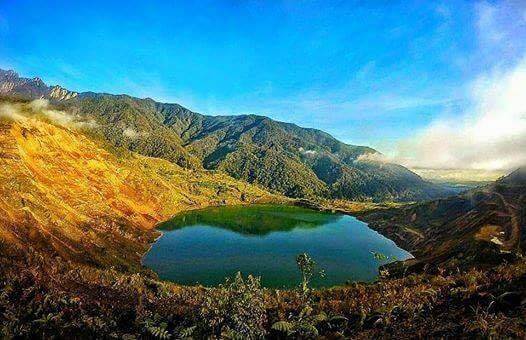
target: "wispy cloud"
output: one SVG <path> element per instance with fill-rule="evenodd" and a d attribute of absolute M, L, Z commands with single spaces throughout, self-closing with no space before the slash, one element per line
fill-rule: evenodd
<path fill-rule="evenodd" d="M 129 127 L 128 127 L 123 130 L 123 136 L 125 136 L 125 137 L 133 140 L 141 138 L 148 137 L 150 133 L 146 132 L 141 132 Z"/>
<path fill-rule="evenodd" d="M 475 25 L 481 56 L 489 54 L 492 58 L 496 58 L 491 69 L 483 72 L 465 86 L 468 94 L 467 100 L 468 105 L 454 116 L 437 118 L 428 126 L 418 131 L 415 135 L 400 142 L 395 152 L 394 160 L 410 167 L 434 169 L 455 169 L 509 170 L 526 164 L 526 98 L 523 93 L 526 86 L 526 45 L 520 41 L 521 32 L 526 33 L 526 22 L 523 14 L 526 10 L 526 4 L 517 2 L 491 4 L 486 2 L 475 4 Z M 517 61 L 515 55 L 521 56 Z"/>
<path fill-rule="evenodd" d="M 437 120 L 413 137 L 400 144 L 395 160 L 411 167 L 441 169 L 449 169 L 454 168 L 467 169 L 509 170 L 526 164 L 526 98 L 523 93 L 526 86 L 526 57 L 511 69 L 497 69 L 488 74 L 484 74 L 470 84 L 471 100 L 471 106 L 457 118 Z"/>
<path fill-rule="evenodd" d="M 520 57 L 526 46 L 526 40 L 522 38 L 526 35 L 526 3 L 523 1 L 504 1 L 492 3 L 484 1 L 476 4 L 475 9 L 477 40 L 483 57 L 498 63 L 505 62 L 509 60 L 513 61 L 513 57 Z"/>
<path fill-rule="evenodd" d="M 20 113 L 18 109 L 15 105 L 9 103 L 5 103 L 1 105 L 0 106 L 0 118 L 6 119 L 12 121 L 22 121 L 26 119 L 26 117 Z"/>
<path fill-rule="evenodd" d="M 486 2 L 482 2 L 476 5 L 477 17 L 477 23 L 476 21 L 477 28 L 481 42 L 486 43 L 494 44 L 499 42 L 503 40 L 505 36 L 505 31 L 499 27 L 498 14 L 498 8 Z"/>
<path fill-rule="evenodd" d="M 45 99 L 36 99 L 26 104 L 24 103 L 2 103 L 0 106 L 0 118 L 2 118 L 14 121 L 23 121 L 27 119 L 38 118 L 48 120 L 55 124 L 69 128 L 78 129 L 89 129 L 97 127 L 97 123 L 92 120 L 85 120 L 78 116 L 62 111 L 53 109 L 49 107 L 49 102 Z"/>

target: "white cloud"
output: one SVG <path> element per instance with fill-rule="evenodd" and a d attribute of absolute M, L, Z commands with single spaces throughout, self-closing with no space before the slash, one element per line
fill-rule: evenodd
<path fill-rule="evenodd" d="M 494 65 L 494 70 L 486 72 L 467 85 L 468 105 L 454 117 L 444 114 L 447 118 L 437 119 L 427 127 L 417 132 L 414 136 L 403 141 L 398 146 L 392 161 L 398 162 L 410 167 L 432 169 L 467 169 L 508 171 L 526 164 L 526 97 L 523 92 L 526 87 L 526 42 L 520 38 L 526 31 L 526 26 L 522 16 L 526 11 L 525 3 L 521 1 L 511 2 L 480 2 L 474 5 L 476 38 L 480 50 L 471 58 L 466 58 L 467 63 L 474 62 L 476 56 L 484 60 L 483 65 Z"/>
<path fill-rule="evenodd" d="M 128 138 L 131 139 L 135 139 L 143 137 L 147 137 L 149 134 L 146 132 L 140 132 L 128 127 L 123 130 L 123 135 Z"/>
<path fill-rule="evenodd" d="M 16 121 L 21 121 L 33 117 L 33 118 L 42 117 L 54 123 L 65 127 L 79 129 L 81 128 L 88 129 L 94 128 L 98 126 L 94 120 L 85 121 L 78 116 L 70 114 L 66 112 L 52 109 L 50 109 L 48 100 L 44 99 L 37 99 L 25 104 L 17 103 L 19 104 L 5 103 L 0 106 L 0 117 Z"/>
<path fill-rule="evenodd" d="M 360 154 L 356 160 L 358 162 L 364 162 L 383 163 L 388 163 L 390 160 L 384 155 L 380 153 L 376 152 L 375 154 L 374 152 L 370 153 Z"/>
<path fill-rule="evenodd" d="M 46 99 L 37 99 L 30 102 L 29 106 L 34 113 L 43 115 L 50 120 L 55 123 L 64 126 L 73 127 L 77 127 L 75 126 L 77 118 L 63 111 L 54 110 L 49 108 L 49 101 Z"/>
<path fill-rule="evenodd" d="M 455 101 L 457 99 L 439 98 L 430 98 L 415 96 L 413 97 L 409 96 L 387 95 L 374 96 L 363 98 L 357 101 L 346 103 L 346 108 L 350 110 L 362 111 L 366 110 L 371 111 L 381 111 L 381 112 L 415 108 L 419 108 L 449 104 Z"/>
<path fill-rule="evenodd" d="M 15 121 L 21 121 L 27 118 L 20 114 L 18 109 L 15 105 L 7 103 L 3 103 L 5 104 L 0 105 L 0 118 L 2 118 Z"/>
<path fill-rule="evenodd" d="M 138 132 L 130 128 L 127 128 L 123 130 L 123 134 L 125 137 L 132 138 L 132 139 L 138 136 Z"/>
<path fill-rule="evenodd" d="M 395 160 L 407 166 L 419 168 L 449 169 L 453 168 L 464 169 L 508 170 L 526 164 L 526 97 L 524 93 L 526 86 L 526 57 L 511 69 L 501 70 L 496 70 L 480 77 L 470 85 L 471 105 L 462 115 L 456 118 L 437 120 L 414 137 L 402 142 L 399 147 Z"/>
<path fill-rule="evenodd" d="M 47 109 L 49 104 L 49 101 L 46 99 L 38 99 L 31 101 L 29 104 L 30 108 L 34 111 L 38 111 L 40 110 Z"/>
<path fill-rule="evenodd" d="M 306 156 L 313 156 L 317 155 L 318 152 L 315 150 L 306 150 L 302 147 L 301 147 L 297 150 L 301 151 L 299 152 Z"/>

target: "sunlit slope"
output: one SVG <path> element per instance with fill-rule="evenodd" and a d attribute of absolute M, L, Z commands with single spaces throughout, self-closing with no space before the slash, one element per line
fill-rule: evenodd
<path fill-rule="evenodd" d="M 55 124 L 37 117 L 25 118 L 21 116 L 6 118 L 0 116 L 0 237 L 4 243 L 25 247 L 32 246 L 48 250 L 65 258 L 100 264 L 137 264 L 140 256 L 155 235 L 151 230 L 154 225 L 178 211 L 211 205 L 244 203 L 271 200 L 272 196 L 259 188 L 237 181 L 224 174 L 211 172 L 186 170 L 168 161 L 131 154 L 127 152 L 118 156 L 101 147 L 100 143 L 92 140 L 79 130 Z"/>
<path fill-rule="evenodd" d="M 90 92 L 76 93 L 57 86 L 48 86 L 38 78 L 23 78 L 13 71 L 0 70 L 0 94 L 30 100 L 47 98 L 55 107 L 97 123 L 91 130 L 110 144 L 147 156 L 162 158 L 186 168 L 220 170 L 238 179 L 257 184 L 290 197 L 311 198 L 345 199 L 377 202 L 427 200 L 454 194 L 450 189 L 424 180 L 416 174 L 400 165 L 387 162 L 376 150 L 368 147 L 343 143 L 325 132 L 278 121 L 258 115 L 220 116 L 201 115 L 177 104 L 160 103 L 148 98 L 142 99 L 129 96 Z"/>

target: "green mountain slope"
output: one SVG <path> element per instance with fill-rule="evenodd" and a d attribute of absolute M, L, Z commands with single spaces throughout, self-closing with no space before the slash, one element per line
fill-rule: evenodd
<path fill-rule="evenodd" d="M 404 201 L 430 199 L 449 194 L 442 187 L 425 181 L 414 173 L 399 165 L 364 159 L 363 155 L 376 154 L 376 150 L 367 147 L 350 145 L 341 142 L 324 132 L 314 129 L 308 129 L 256 115 L 228 116 L 208 116 L 195 113 L 177 104 L 158 103 L 150 99 L 140 99 L 128 96 L 93 93 L 76 93 L 57 87 L 48 87 L 39 79 L 20 78 L 14 71 L 0 71 L 0 94 L 21 96 L 29 99 L 46 98 L 60 108 L 94 122 L 93 133 L 100 135 L 115 146 L 122 146 L 140 154 L 166 159 L 184 167 L 222 170 L 236 178 L 259 184 L 267 188 L 292 197 L 310 197 L 317 196 L 375 201 L 394 200 Z"/>

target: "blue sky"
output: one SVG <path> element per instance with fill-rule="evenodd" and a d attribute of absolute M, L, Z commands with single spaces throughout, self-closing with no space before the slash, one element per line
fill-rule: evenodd
<path fill-rule="evenodd" d="M 464 115 L 471 104 L 469 84 L 491 70 L 512 68 L 523 58 L 526 45 L 526 7 L 523 1 L 489 2 L 451 1 L 110 1 L 53 1 L 1 0 L 0 5 L 0 67 L 14 69 L 24 76 L 38 76 L 50 84 L 60 84 L 72 90 L 121 93 L 179 103 L 195 111 L 208 114 L 231 114 L 254 113 L 308 127 L 320 128 L 349 143 L 370 145 L 386 153 L 393 153 L 396 145 L 438 120 Z"/>

